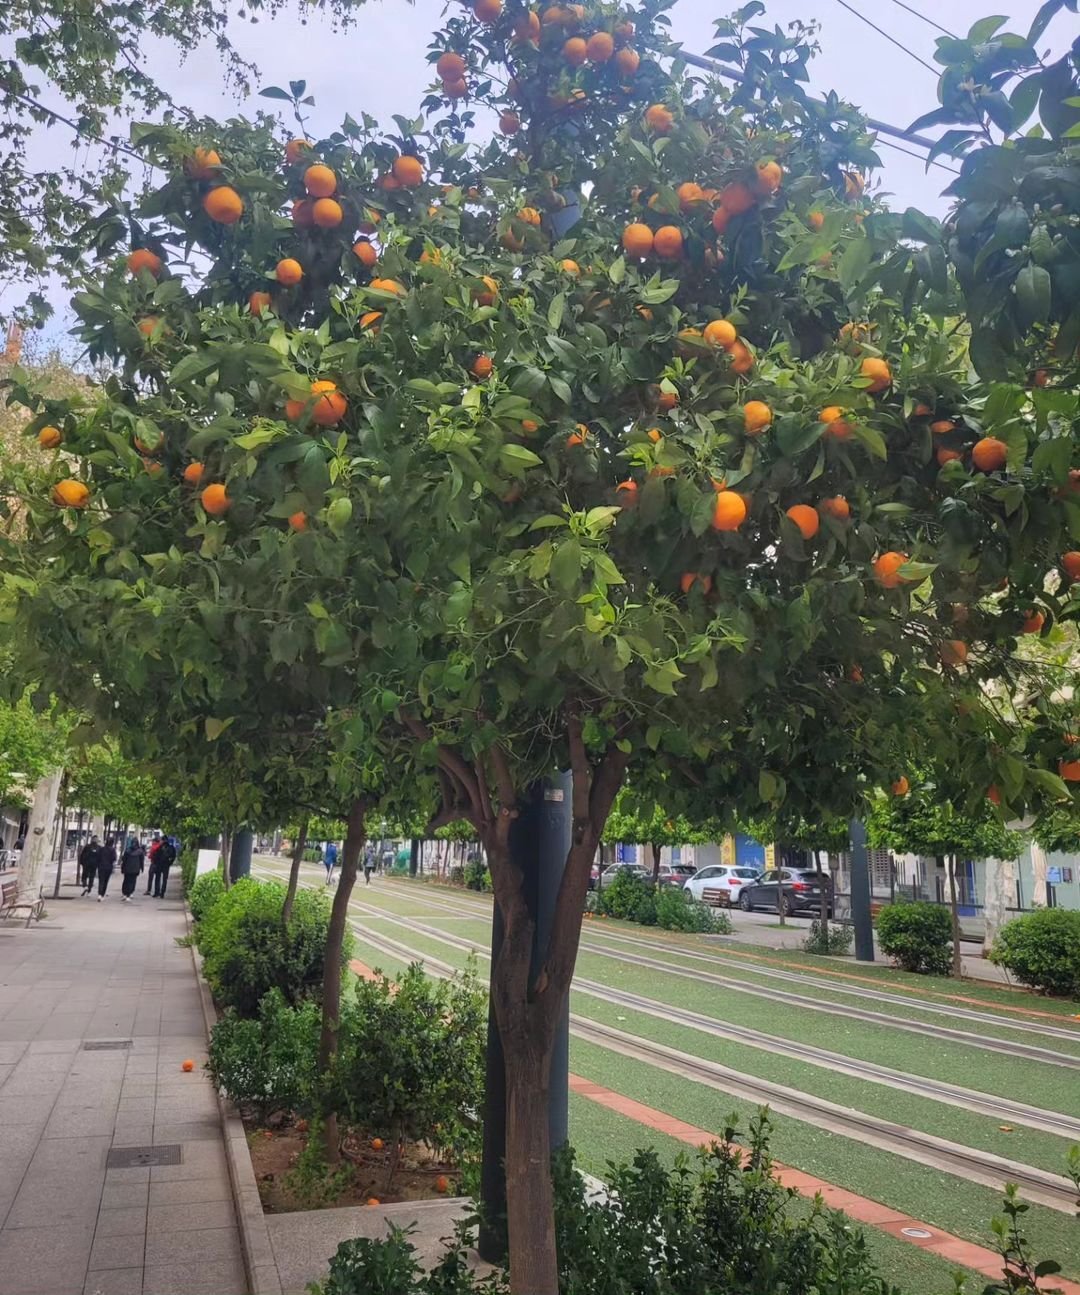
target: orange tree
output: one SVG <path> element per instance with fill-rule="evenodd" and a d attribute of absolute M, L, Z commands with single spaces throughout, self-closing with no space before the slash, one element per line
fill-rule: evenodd
<path fill-rule="evenodd" d="M 732 767 L 752 813 L 814 783 L 789 762 L 843 731 L 852 769 L 881 774 L 880 732 L 898 734 L 888 760 L 905 761 L 903 721 L 931 698 L 934 741 L 956 744 L 985 785 L 1000 775 L 1013 805 L 1066 786 L 1000 734 L 980 684 L 1008 670 L 1017 635 L 1070 613 L 1042 581 L 1065 547 L 1074 431 L 1031 417 L 1025 388 L 971 383 L 963 337 L 904 300 L 916 272 L 899 220 L 862 195 L 872 142 L 852 109 L 805 98 L 805 41 L 724 25 L 749 75 L 737 91 L 685 74 L 663 36 L 663 4 L 526 7 L 480 0 L 435 35 L 426 115 L 385 136 L 362 114 L 325 141 L 281 140 L 270 121 L 138 126 L 132 142 L 170 176 L 136 205 L 112 204 L 96 226 L 104 271 L 75 298 L 83 343 L 114 368 L 93 405 L 29 396 L 28 436 L 54 425 L 61 435 L 46 472 L 21 468 L 11 484 L 25 506 L 26 532 L 3 542 L 5 611 L 60 692 L 127 690 L 132 715 L 167 696 L 182 739 L 196 745 L 230 729 L 251 762 L 287 721 L 340 721 L 341 757 L 355 769 L 357 832 L 372 783 L 412 799 L 417 771 L 432 774 L 443 796 L 434 824 L 468 818 L 485 848 L 507 937 L 492 969 L 492 1001 L 507 1061 L 507 1211 L 515 1292 L 557 1289 L 546 1109 L 552 1043 L 573 972 L 590 865 L 623 778 L 662 769 L 704 782 L 710 769 Z M 532 969 L 533 923 L 510 831 L 533 781 L 567 766 L 573 773 L 573 835 L 549 941 Z M 487 140 L 471 119 L 474 104 L 498 112 L 498 134 Z M 1067 441 L 1071 463 L 1039 454 L 1049 436 Z M 1080 555 L 1065 555 L 1064 580 L 1080 575 Z M 309 777 L 319 764 L 290 746 Z M 746 778 L 749 751 L 767 761 Z"/>

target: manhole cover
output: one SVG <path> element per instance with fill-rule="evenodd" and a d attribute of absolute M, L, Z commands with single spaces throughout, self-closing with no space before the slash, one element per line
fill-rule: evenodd
<path fill-rule="evenodd" d="M 177 1165 L 181 1164 L 181 1146 L 177 1144 L 166 1145 L 116 1148 L 109 1150 L 107 1158 L 106 1169 L 119 1169 L 137 1167 Z"/>
<path fill-rule="evenodd" d="M 90 1051 L 103 1050 L 113 1050 L 130 1049 L 133 1045 L 133 1040 L 129 1039 L 123 1039 L 121 1040 L 110 1040 L 84 1041 L 81 1049 Z"/>
<path fill-rule="evenodd" d="M 915 1239 L 930 1239 L 934 1234 L 930 1231 L 925 1229 L 913 1227 L 906 1227 L 901 1229 L 902 1235 Z"/>

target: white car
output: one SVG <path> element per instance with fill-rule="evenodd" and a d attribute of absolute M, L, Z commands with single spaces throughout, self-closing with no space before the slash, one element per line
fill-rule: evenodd
<path fill-rule="evenodd" d="M 706 889 L 726 891 L 729 897 L 728 901 L 732 907 L 738 903 L 740 893 L 745 886 L 755 881 L 760 876 L 760 872 L 752 867 L 728 865 L 711 865 L 701 869 L 683 885 L 683 889 L 688 892 L 697 900 L 703 900 L 703 893 Z"/>

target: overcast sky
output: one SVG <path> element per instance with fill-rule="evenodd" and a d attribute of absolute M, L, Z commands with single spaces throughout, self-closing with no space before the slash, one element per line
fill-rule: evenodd
<path fill-rule="evenodd" d="M 373 0 L 362 12 L 358 25 L 343 35 L 329 31 L 317 15 L 306 25 L 290 13 L 255 24 L 234 22 L 232 36 L 239 49 L 259 65 L 261 87 L 304 77 L 317 102 L 310 124 L 315 135 L 330 133 L 346 113 L 365 110 L 389 124 L 390 113 L 414 113 L 431 74 L 425 56 L 431 32 L 440 26 L 446 5 L 440 0 Z M 934 74 L 878 34 L 836 0 L 771 0 L 763 24 L 784 26 L 796 19 L 820 21 L 822 52 L 811 66 L 812 87 L 822 92 L 833 89 L 875 118 L 903 127 L 936 103 Z M 181 65 L 175 47 L 147 45 L 147 69 L 181 101 L 206 114 L 221 115 L 275 106 L 264 98 L 242 105 L 223 87 L 220 63 L 212 49 L 197 49 Z M 879 178 L 894 207 L 914 206 L 942 215 L 948 204 L 940 195 L 950 174 L 883 145 L 879 150 L 885 167 Z M 905 0 L 910 9 L 921 10 L 959 35 L 987 13 L 1007 11 L 1011 30 L 1026 32 L 1042 0 L 1009 0 L 995 7 L 993 0 Z M 852 8 L 864 14 L 930 64 L 937 32 L 896 0 L 847 0 Z M 683 0 L 674 8 L 672 34 L 688 51 L 704 53 L 713 42 L 713 18 L 734 9 L 734 0 Z M 44 132 L 35 162 L 71 154 L 64 127 Z M 1075 17 L 1061 14 L 1045 39 L 1059 49 L 1074 35 Z"/>

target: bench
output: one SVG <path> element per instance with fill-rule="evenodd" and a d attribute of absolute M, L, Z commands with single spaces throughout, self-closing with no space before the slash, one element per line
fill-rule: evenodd
<path fill-rule="evenodd" d="M 39 887 L 37 899 L 17 901 L 18 887 L 18 879 L 12 879 L 0 882 L 0 920 L 14 916 L 20 910 L 27 910 L 26 928 L 32 920 L 41 920 L 45 906 L 43 888 Z"/>
<path fill-rule="evenodd" d="M 705 904 L 716 907 L 731 907 L 731 894 L 730 890 L 718 887 L 714 888 L 705 887 L 702 893 L 702 900 Z"/>

